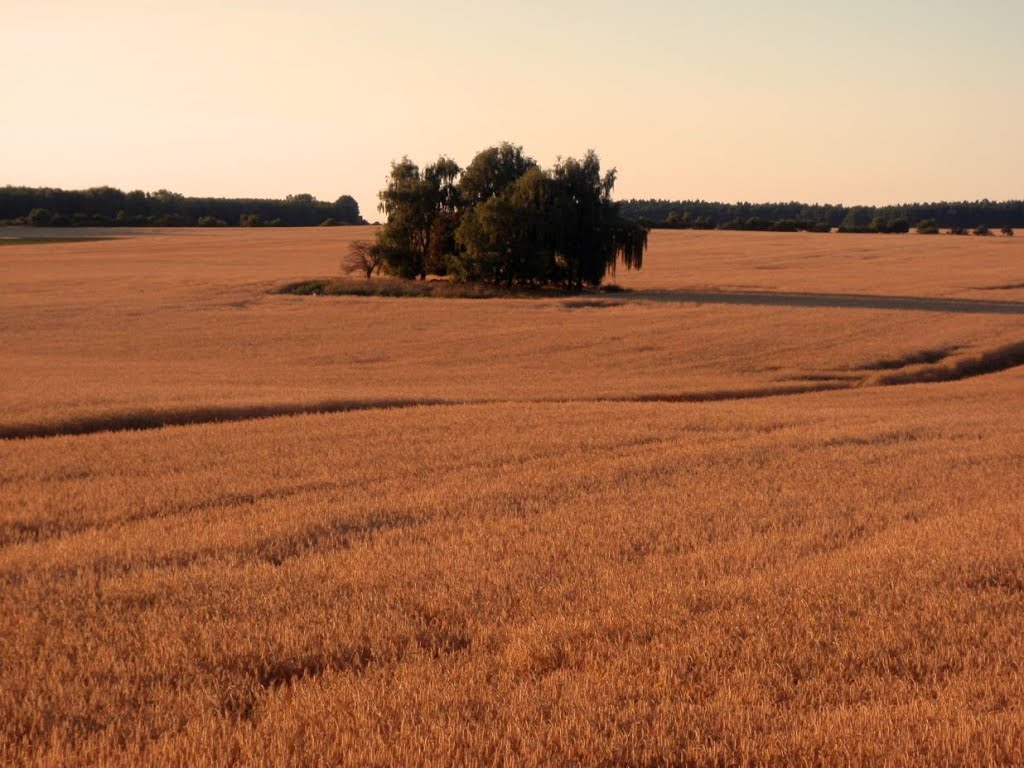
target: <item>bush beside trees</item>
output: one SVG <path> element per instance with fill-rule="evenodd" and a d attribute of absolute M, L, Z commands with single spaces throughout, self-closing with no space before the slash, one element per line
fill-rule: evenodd
<path fill-rule="evenodd" d="M 343 266 L 347 272 L 360 272 L 369 280 L 375 272 L 379 272 L 383 262 L 383 251 L 377 244 L 366 241 L 354 241 L 349 247 L 349 251 L 343 262 Z"/>
<path fill-rule="evenodd" d="M 989 228 L 985 225 L 979 225 L 973 229 L 973 234 L 977 236 L 990 236 L 991 232 Z"/>
<path fill-rule="evenodd" d="M 1003 235 L 1008 236 L 1014 236 L 1014 229 L 1010 226 L 1007 225 L 1002 227 L 1001 231 Z"/>
<path fill-rule="evenodd" d="M 918 234 L 927 235 L 935 235 L 939 234 L 939 229 L 935 221 L 930 219 L 920 221 L 917 225 L 916 230 Z"/>

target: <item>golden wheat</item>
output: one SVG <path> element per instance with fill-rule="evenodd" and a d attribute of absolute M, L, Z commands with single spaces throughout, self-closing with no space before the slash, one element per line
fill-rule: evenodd
<path fill-rule="evenodd" d="M 329 231 L 148 237 L 117 242 L 7 248 L 1 335 L 5 345 L 4 427 L 130 426 L 133 414 L 205 413 L 227 422 L 0 442 L 0 763 L 21 765 L 766 764 L 1018 764 L 1024 761 L 1024 520 L 1024 370 L 1001 358 L 993 374 L 942 383 L 879 385 L 970 373 L 970 364 L 1022 340 L 1020 316 L 818 307 L 693 305 L 634 300 L 568 309 L 565 300 L 364 299 L 273 296 L 266 291 L 284 281 L 329 274 L 346 232 Z M 1020 276 L 1020 251 L 964 239 L 670 233 L 654 238 L 648 272 L 619 278 L 635 288 L 726 287 L 973 298 L 968 285 L 1010 284 Z M 248 419 L 322 403 L 370 404 L 397 397 L 403 407 Z M 841 391 L 680 403 L 689 396 L 765 395 L 801 386 L 845 386 Z M 846 264 L 863 248 L 880 253 L 858 280 Z"/>

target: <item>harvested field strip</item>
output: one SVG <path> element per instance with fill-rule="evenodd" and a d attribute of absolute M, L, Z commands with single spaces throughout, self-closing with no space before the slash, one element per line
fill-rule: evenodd
<path fill-rule="evenodd" d="M 732 401 L 776 397 L 876 386 L 947 382 L 1004 371 L 1024 364 L 1024 342 L 1017 342 L 990 350 L 949 360 L 955 349 L 929 350 L 864 365 L 861 369 L 869 371 L 893 371 L 860 378 L 842 375 L 825 374 L 804 376 L 805 383 L 752 388 L 674 393 L 668 392 L 589 398 L 465 399 L 407 399 L 331 400 L 308 403 L 292 403 L 202 406 L 191 409 L 150 410 L 115 413 L 93 418 L 79 418 L 42 424 L 20 424 L 0 425 L 0 440 L 69 436 L 105 432 L 132 431 L 208 423 L 243 421 L 308 414 L 400 409 L 433 406 L 486 405 L 510 403 L 568 403 L 602 402 L 693 403 Z"/>

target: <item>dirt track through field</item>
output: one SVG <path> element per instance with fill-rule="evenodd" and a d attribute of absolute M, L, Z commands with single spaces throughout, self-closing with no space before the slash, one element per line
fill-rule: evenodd
<path fill-rule="evenodd" d="M 866 309 L 947 313 L 1024 315 L 1024 302 L 975 300 L 969 299 L 828 293 L 775 292 L 760 291 L 650 291 L 618 294 L 609 303 L 627 300 L 707 304 L 718 304 L 846 309 Z"/>

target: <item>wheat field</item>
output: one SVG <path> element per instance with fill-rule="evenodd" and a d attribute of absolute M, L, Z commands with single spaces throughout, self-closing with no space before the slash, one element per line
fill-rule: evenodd
<path fill-rule="evenodd" d="M 564 298 L 482 300 L 292 296 L 273 292 L 288 281 L 335 275 L 346 244 L 367 228 L 150 232 L 106 241 L 4 246 L 0 251 L 0 376 L 0 765 L 1024 765 L 1024 240 L 1005 238 L 654 232 L 643 272 L 618 274 L 624 293 Z"/>

